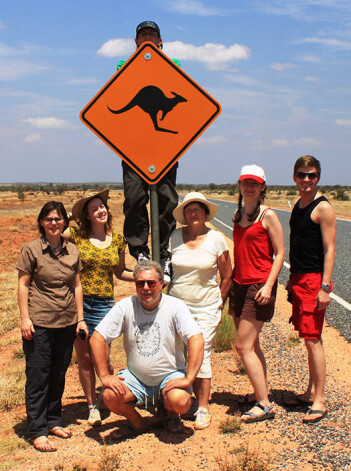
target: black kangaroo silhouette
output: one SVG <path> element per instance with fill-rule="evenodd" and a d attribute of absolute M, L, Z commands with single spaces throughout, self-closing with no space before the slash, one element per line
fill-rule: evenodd
<path fill-rule="evenodd" d="M 117 114 L 123 113 L 131 109 L 136 106 L 139 106 L 144 112 L 148 113 L 154 125 L 155 131 L 174 133 L 172 134 L 177 134 L 179 132 L 159 127 L 157 119 L 157 115 L 159 111 L 162 111 L 162 115 L 160 119 L 162 121 L 165 117 L 178 103 L 187 102 L 185 98 L 173 92 L 174 97 L 170 98 L 166 97 L 163 91 L 159 88 L 155 86 L 150 85 L 142 88 L 126 106 L 118 110 L 114 110 L 107 106 L 110 112 Z"/>

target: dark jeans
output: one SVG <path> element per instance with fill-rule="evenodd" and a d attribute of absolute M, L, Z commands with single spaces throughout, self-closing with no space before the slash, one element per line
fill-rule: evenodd
<path fill-rule="evenodd" d="M 123 160 L 122 164 L 123 172 L 124 194 L 125 198 L 123 208 L 125 217 L 124 226 L 124 236 L 128 244 L 130 254 L 137 259 L 140 252 L 142 252 L 149 255 L 150 252 L 148 247 L 149 221 L 147 206 L 149 199 L 149 184 L 145 181 L 127 164 Z M 178 195 L 176 191 L 176 176 L 178 164 L 175 164 L 157 184 L 157 189 L 159 208 L 160 250 L 160 254 L 161 260 L 167 258 L 168 254 L 167 250 L 170 233 L 176 228 L 176 223 L 172 213 L 176 207 L 178 202 Z"/>
<path fill-rule="evenodd" d="M 28 429 L 31 438 L 39 436 L 47 436 L 49 430 L 60 424 L 62 406 L 61 401 L 64 390 L 65 382 L 65 374 L 71 360 L 73 345 L 76 335 L 76 324 L 63 328 L 49 328 L 34 326 L 33 340 L 27 340 L 22 338 L 24 351 L 26 360 L 26 375 L 27 379 L 25 388 Z"/>

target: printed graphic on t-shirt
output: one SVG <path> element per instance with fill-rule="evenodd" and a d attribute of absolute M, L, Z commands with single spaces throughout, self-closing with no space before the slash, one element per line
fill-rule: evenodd
<path fill-rule="evenodd" d="M 137 327 L 136 334 L 136 342 L 138 350 L 142 356 L 149 357 L 155 355 L 160 349 L 161 336 L 160 335 L 160 325 L 156 322 L 145 322 L 147 323 L 142 323 Z"/>

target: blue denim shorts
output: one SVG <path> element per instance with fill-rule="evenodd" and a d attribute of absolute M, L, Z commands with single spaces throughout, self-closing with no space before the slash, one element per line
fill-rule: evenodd
<path fill-rule="evenodd" d="M 94 330 L 99 323 L 111 309 L 115 303 L 113 298 L 100 298 L 92 296 L 83 296 L 83 303 L 84 319 L 87 325 L 89 332 L 89 336 L 93 335 Z"/>
<path fill-rule="evenodd" d="M 148 403 L 148 399 L 151 400 L 153 405 L 160 399 L 160 394 L 161 390 L 165 387 L 167 382 L 172 379 L 177 378 L 181 378 L 185 377 L 185 371 L 179 370 L 173 372 L 166 376 L 159 385 L 153 386 L 148 386 L 143 383 L 134 376 L 128 369 L 124 369 L 116 375 L 119 376 L 124 377 L 123 382 L 137 399 L 135 405 L 139 407 L 145 406 L 147 409 Z"/>

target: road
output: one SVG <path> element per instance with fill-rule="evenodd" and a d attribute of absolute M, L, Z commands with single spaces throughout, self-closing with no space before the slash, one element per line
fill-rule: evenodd
<path fill-rule="evenodd" d="M 336 257 L 333 278 L 333 283 L 334 287 L 331 295 L 332 299 L 326 315 L 328 322 L 336 328 L 350 342 L 351 338 L 351 261 L 350 240 L 349 236 L 351 229 L 351 221 L 347 221 L 338 219 L 337 224 L 336 251 Z M 232 238 L 232 229 L 233 225 L 232 220 L 234 212 L 238 206 L 236 204 L 228 201 L 210 199 L 210 201 L 218 205 L 218 212 L 216 218 L 210 222 L 229 237 Z M 290 211 L 284 210 L 275 210 L 283 227 L 284 233 L 286 255 L 286 259 L 279 278 L 279 283 L 286 284 L 289 276 L 289 263 L 288 259 L 289 249 L 289 227 Z"/>

